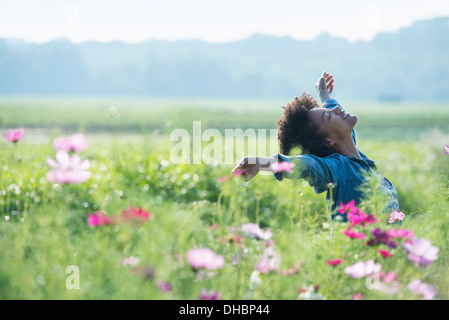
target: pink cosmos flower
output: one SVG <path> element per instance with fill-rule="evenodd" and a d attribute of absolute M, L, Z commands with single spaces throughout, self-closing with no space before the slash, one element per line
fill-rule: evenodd
<path fill-rule="evenodd" d="M 87 181 L 91 175 L 91 171 L 86 171 L 90 168 L 90 164 L 89 160 L 85 160 L 81 162 L 81 160 L 79 156 L 75 154 L 71 157 L 69 155 L 66 151 L 58 151 L 56 154 L 56 161 L 50 158 L 47 158 L 47 162 L 53 169 L 47 173 L 47 179 L 48 181 L 62 184 L 69 183 L 75 184 Z"/>
<path fill-rule="evenodd" d="M 415 294 L 420 295 L 422 296 L 424 300 L 432 300 L 437 293 L 437 290 L 432 285 L 424 283 L 417 279 L 413 279 L 407 286 L 408 289 Z"/>
<path fill-rule="evenodd" d="M 414 235 L 412 230 L 400 229 L 401 230 L 391 229 L 387 231 L 386 232 L 387 236 L 391 238 L 400 238 L 413 239 Z"/>
<path fill-rule="evenodd" d="M 351 300 L 360 300 L 362 297 L 361 293 L 358 293 L 354 294 Z"/>
<path fill-rule="evenodd" d="M 291 173 L 294 171 L 292 170 L 295 166 L 296 165 L 288 161 L 284 161 L 282 162 L 274 162 L 271 166 L 272 170 L 276 172 L 284 172 Z"/>
<path fill-rule="evenodd" d="M 408 259 L 415 264 L 416 267 L 429 266 L 432 262 L 438 258 L 439 248 L 432 245 L 428 239 L 420 238 L 415 237 L 411 242 L 404 242 L 402 245 L 404 249 L 408 251 Z"/>
<path fill-rule="evenodd" d="M 157 284 L 157 285 L 160 290 L 160 291 L 165 292 L 170 292 L 172 291 L 172 287 L 171 287 L 170 283 L 166 282 L 161 282 Z"/>
<path fill-rule="evenodd" d="M 358 232 L 354 231 L 350 228 L 349 228 L 345 230 L 344 229 L 344 234 L 349 237 L 355 239 L 363 239 L 365 238 L 365 234 L 362 232 Z"/>
<path fill-rule="evenodd" d="M 124 259 L 119 263 L 123 266 L 131 266 L 135 267 L 139 265 L 140 263 L 140 259 L 136 257 L 132 256 L 129 257 Z"/>
<path fill-rule="evenodd" d="M 329 265 L 334 267 L 342 263 L 343 260 L 341 259 L 336 259 L 332 260 L 328 260 L 325 262 Z"/>
<path fill-rule="evenodd" d="M 372 224 L 376 221 L 374 217 L 374 215 L 370 214 L 367 215 L 356 207 L 354 202 L 356 201 L 352 200 L 346 204 L 342 203 L 340 203 L 340 207 L 339 212 L 341 214 L 347 214 L 348 219 L 351 224 L 351 226 L 353 226 L 361 224 L 364 226 L 367 224 Z"/>
<path fill-rule="evenodd" d="M 16 130 L 10 128 L 8 129 L 7 138 L 8 140 L 13 143 L 16 143 L 21 140 L 24 134 L 25 129 L 24 128 L 20 128 Z"/>
<path fill-rule="evenodd" d="M 445 146 L 445 154 L 449 154 L 449 146 L 445 145 L 444 148 Z"/>
<path fill-rule="evenodd" d="M 345 213 L 352 212 L 358 210 L 355 206 L 355 202 L 356 201 L 352 200 L 346 204 L 342 203 L 340 203 L 340 206 L 339 213 L 343 214 Z"/>
<path fill-rule="evenodd" d="M 239 170 L 234 173 L 232 173 L 232 175 L 233 177 L 242 175 L 243 171 L 241 170 Z"/>
<path fill-rule="evenodd" d="M 137 208 L 137 209 L 133 206 L 132 206 L 127 210 L 122 210 L 122 218 L 125 222 L 131 220 L 136 221 L 145 222 L 152 217 L 151 213 L 148 211 L 146 211 L 141 208 Z"/>
<path fill-rule="evenodd" d="M 111 217 L 106 215 L 100 211 L 98 211 L 93 214 L 90 214 L 88 217 L 88 225 L 93 228 L 98 227 L 96 226 L 101 226 L 105 225 L 114 224 L 114 219 Z"/>
<path fill-rule="evenodd" d="M 223 182 L 227 180 L 228 178 L 228 176 L 223 176 L 219 178 L 218 181 L 219 182 Z"/>
<path fill-rule="evenodd" d="M 192 249 L 187 252 L 187 260 L 190 265 L 194 270 L 199 270 L 197 269 L 204 268 L 210 270 L 221 268 L 224 266 L 224 260 L 223 256 L 215 254 L 211 249 L 207 248 L 202 248 L 200 249 Z"/>
<path fill-rule="evenodd" d="M 220 295 L 219 292 L 210 291 L 204 290 L 206 289 L 201 289 L 200 295 L 200 299 L 203 300 L 218 300 L 220 299 Z"/>
<path fill-rule="evenodd" d="M 389 273 L 385 275 L 385 274 L 382 270 L 379 275 L 383 282 L 388 283 L 389 283 L 393 282 L 397 280 L 397 277 L 394 271 L 390 271 Z"/>
<path fill-rule="evenodd" d="M 243 174 L 243 171 L 241 170 L 239 170 L 231 174 L 232 179 L 233 178 L 239 176 Z M 218 182 L 223 182 L 228 180 L 229 178 L 229 176 L 223 176 L 218 179 Z"/>
<path fill-rule="evenodd" d="M 249 237 L 264 240 L 269 240 L 272 236 L 273 234 L 269 228 L 265 231 L 263 231 L 257 224 L 251 223 L 246 223 L 241 226 L 241 231 L 249 236 Z"/>
<path fill-rule="evenodd" d="M 54 139 L 54 147 L 59 151 L 65 151 L 70 152 L 72 151 L 77 152 L 82 151 L 86 149 L 88 145 L 86 138 L 83 134 L 79 133 L 78 133 L 68 137 L 58 137 Z"/>
<path fill-rule="evenodd" d="M 345 268 L 345 273 L 354 278 L 360 279 L 360 278 L 371 275 L 377 273 L 381 270 L 381 265 L 379 264 L 375 264 L 373 260 L 369 260 L 365 262 L 360 261 L 353 265 Z"/>
<path fill-rule="evenodd" d="M 272 247 L 269 247 L 265 249 L 263 254 L 256 265 L 256 269 L 262 274 L 266 274 L 271 271 L 277 271 L 279 268 L 281 263 L 281 259 L 279 255 L 274 251 Z"/>
<path fill-rule="evenodd" d="M 378 249 L 378 252 L 385 258 L 389 258 L 391 257 L 391 253 L 386 250 L 380 249 Z"/>
<path fill-rule="evenodd" d="M 398 222 L 402 221 L 405 215 L 401 212 L 399 211 L 395 211 L 390 213 L 390 217 L 388 222 L 391 224 L 392 223 Z"/>

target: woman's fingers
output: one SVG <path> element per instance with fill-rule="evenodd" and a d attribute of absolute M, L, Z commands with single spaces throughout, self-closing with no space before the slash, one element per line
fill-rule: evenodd
<path fill-rule="evenodd" d="M 333 78 L 327 85 L 327 88 L 330 93 L 332 93 L 332 92 L 334 88 L 334 84 L 333 86 L 334 80 Z"/>
<path fill-rule="evenodd" d="M 235 173 L 240 170 L 242 171 L 242 174 L 244 170 L 242 170 L 240 165 L 238 165 L 232 169 L 231 172 L 231 173 Z"/>

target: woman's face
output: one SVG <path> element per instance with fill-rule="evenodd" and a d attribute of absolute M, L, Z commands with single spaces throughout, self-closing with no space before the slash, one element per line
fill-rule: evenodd
<path fill-rule="evenodd" d="M 329 139 L 335 141 L 342 141 L 348 138 L 352 138 L 352 131 L 358 120 L 357 115 L 352 115 L 344 111 L 338 106 L 331 109 L 321 108 L 315 108 L 310 110 L 309 113 L 311 120 L 319 127 L 319 131 L 325 135 Z"/>

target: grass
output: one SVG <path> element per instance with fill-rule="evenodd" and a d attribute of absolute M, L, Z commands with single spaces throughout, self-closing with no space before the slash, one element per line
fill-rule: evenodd
<path fill-rule="evenodd" d="M 396 187 L 402 212 L 407 215 L 401 225 L 388 225 L 386 217 L 375 211 L 376 199 L 367 199 L 362 209 L 375 215 L 381 220 L 376 225 L 384 230 L 396 227 L 412 230 L 417 237 L 429 239 L 439 250 L 438 259 L 428 267 L 418 269 L 408 260 L 406 251 L 399 247 L 390 251 L 393 257 L 386 259 L 379 255 L 377 248 L 389 249 L 384 246 L 370 247 L 362 240 L 350 239 L 342 233 L 349 225 L 339 222 L 330 224 L 323 193 L 317 196 L 306 182 L 289 180 L 279 182 L 269 175 L 259 175 L 246 185 L 237 176 L 220 183 L 217 179 L 228 174 L 233 165 L 170 164 L 170 150 L 173 144 L 164 133 L 169 128 L 187 128 L 192 119 L 212 119 L 224 129 L 232 119 L 240 119 L 231 126 L 265 124 L 274 113 L 257 112 L 250 107 L 244 113 L 238 108 L 226 112 L 213 109 L 206 113 L 201 101 L 188 113 L 192 103 L 179 102 L 178 110 L 162 107 L 147 109 L 143 101 L 115 103 L 121 115 L 115 127 L 108 127 L 113 120 L 107 113 L 109 102 L 94 100 L 83 104 L 61 100 L 18 99 L 17 105 L 3 99 L 0 105 L 4 128 L 22 126 L 27 127 L 24 139 L 13 146 L 4 139 L 0 147 L 0 299 L 199 299 L 201 289 L 219 292 L 221 299 L 298 299 L 301 290 L 319 284 L 318 294 L 329 300 L 351 299 L 358 292 L 366 299 L 421 299 L 406 287 L 415 278 L 434 286 L 438 292 L 434 299 L 448 299 L 449 291 L 448 259 L 449 159 L 442 149 L 449 139 L 445 132 L 442 109 L 426 119 L 419 109 L 408 109 L 411 127 L 397 132 L 399 136 L 390 140 L 382 139 L 386 132 L 359 134 L 358 147 L 369 157 L 375 159 L 379 169 Z M 90 144 L 88 149 L 80 154 L 82 159 L 90 159 L 92 175 L 88 181 L 77 185 L 61 185 L 48 182 L 46 158 L 56 155 L 51 140 L 58 134 L 66 135 L 74 130 L 82 130 L 87 136 Z M 385 272 L 394 271 L 400 284 L 397 292 L 391 295 L 367 285 L 366 279 L 354 279 L 344 272 L 345 267 L 373 258 Z M 243 236 L 241 242 L 236 241 L 240 226 L 248 222 L 258 223 L 264 230 L 270 228 L 273 233 L 273 250 L 282 258 L 278 269 L 265 274 L 257 273 L 255 267 L 267 246 L 267 242 Z M 89 215 L 100 210 L 109 215 L 118 215 L 133 205 L 152 212 L 152 219 L 137 225 L 123 224 L 90 228 L 87 221 Z M 224 267 L 214 271 L 193 271 L 186 260 L 188 249 L 206 247 L 225 257 Z M 360 115 L 360 120 L 369 118 L 371 131 L 378 126 L 387 126 L 382 119 L 368 116 L 384 109 L 392 120 L 402 113 L 378 104 L 377 109 Z M 79 289 L 70 289 L 73 284 L 71 266 L 75 266 L 79 272 Z M 139 266 L 125 266 L 119 263 L 130 257 L 140 258 Z M 137 128 L 144 118 L 153 124 L 130 133 L 128 127 Z M 330 267 L 325 261 L 338 258 L 343 260 L 341 265 Z M 160 290 L 161 283 L 170 283 L 171 291 Z M 69 113 L 77 104 L 86 112 Z M 155 132 L 165 121 L 172 121 L 172 125 Z M 40 136 L 32 136 L 38 126 L 45 129 Z M 411 140 L 408 132 L 421 128 Z M 32 104 L 38 111 L 30 112 Z M 97 130 L 86 130 L 95 125 Z"/>

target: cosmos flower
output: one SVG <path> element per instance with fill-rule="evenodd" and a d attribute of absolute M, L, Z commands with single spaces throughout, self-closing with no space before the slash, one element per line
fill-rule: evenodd
<path fill-rule="evenodd" d="M 68 137 L 63 137 L 65 136 L 55 138 L 53 143 L 56 150 L 61 151 L 74 152 L 78 152 L 82 151 L 86 149 L 88 145 L 86 138 L 83 134 L 79 133 L 78 133 Z"/>
<path fill-rule="evenodd" d="M 20 128 L 16 130 L 10 128 L 7 133 L 7 137 L 6 137 L 10 142 L 15 143 L 16 143 L 21 140 L 24 134 L 25 129 L 24 128 Z"/>
<path fill-rule="evenodd" d="M 219 182 L 223 182 L 227 180 L 228 178 L 228 176 L 223 176 L 219 178 L 218 181 Z"/>
<path fill-rule="evenodd" d="M 382 256 L 385 258 L 389 258 L 391 257 L 391 253 L 389 251 L 381 249 L 378 249 L 378 251 L 381 255 Z"/>
<path fill-rule="evenodd" d="M 211 290 L 209 290 L 201 289 L 200 294 L 200 299 L 203 300 L 219 300 L 220 298 L 220 294 L 219 292 L 215 292 Z"/>
<path fill-rule="evenodd" d="M 284 161 L 282 162 L 274 162 L 271 166 L 272 170 L 275 172 L 284 172 L 291 173 L 294 171 L 292 170 L 295 166 L 294 164 L 288 161 Z"/>
<path fill-rule="evenodd" d="M 172 287 L 171 287 L 170 283 L 166 282 L 159 282 L 157 285 L 160 290 L 160 291 L 165 292 L 170 292 L 172 291 Z"/>
<path fill-rule="evenodd" d="M 391 229 L 386 231 L 387 236 L 391 238 L 405 238 L 410 240 L 414 238 L 413 231 L 411 230 L 401 229 L 397 230 L 395 229 Z"/>
<path fill-rule="evenodd" d="M 449 154 L 449 146 L 445 145 L 444 148 L 445 146 L 445 154 Z"/>
<path fill-rule="evenodd" d="M 262 274 L 266 274 L 271 271 L 277 271 L 279 268 L 281 263 L 281 259 L 279 255 L 274 251 L 272 247 L 269 247 L 265 249 L 263 254 L 256 265 L 256 269 Z"/>
<path fill-rule="evenodd" d="M 375 245 L 384 244 L 388 246 L 390 248 L 395 248 L 397 247 L 397 243 L 391 240 L 387 232 L 383 232 L 380 228 L 376 228 L 371 231 L 373 238 L 369 240 L 366 244 L 369 245 Z"/>
<path fill-rule="evenodd" d="M 332 260 L 328 260 L 325 262 L 329 265 L 334 267 L 342 263 L 343 260 L 341 259 L 336 259 Z"/>
<path fill-rule="evenodd" d="M 90 168 L 90 164 L 89 160 L 85 160 L 81 162 L 80 157 L 75 153 L 71 158 L 66 151 L 58 151 L 56 154 L 56 161 L 50 158 L 47 158 L 47 162 L 53 169 L 47 173 L 47 179 L 48 181 L 62 184 L 69 183 L 73 184 L 80 183 L 87 181 L 91 175 L 91 172 L 87 170 Z"/>
<path fill-rule="evenodd" d="M 436 289 L 432 285 L 424 283 L 417 279 L 413 279 L 407 286 L 408 289 L 415 294 L 420 295 L 422 296 L 424 300 L 432 300 L 437 293 Z"/>
<path fill-rule="evenodd" d="M 399 211 L 395 211 L 390 213 L 390 217 L 388 222 L 391 224 L 392 223 L 398 222 L 402 221 L 405 215 L 401 212 Z"/>
<path fill-rule="evenodd" d="M 379 264 L 375 264 L 373 260 L 369 260 L 365 262 L 360 261 L 351 266 L 346 267 L 345 269 L 345 273 L 354 278 L 360 279 L 360 278 L 371 275 L 377 273 L 381 270 L 381 265 Z"/>
<path fill-rule="evenodd" d="M 354 211 L 358 208 L 355 207 L 355 202 L 356 201 L 352 200 L 346 204 L 342 203 L 340 203 L 340 206 L 339 213 L 343 214 L 346 213 Z"/>
<path fill-rule="evenodd" d="M 249 237 L 264 240 L 269 240 L 272 236 L 273 234 L 269 228 L 265 231 L 263 231 L 257 224 L 251 223 L 246 223 L 241 226 L 241 231 L 249 236 Z"/>
<path fill-rule="evenodd" d="M 344 230 L 344 234 L 349 237 L 353 239 L 363 239 L 365 238 L 365 234 L 362 232 L 357 232 L 352 229 L 353 228 L 349 228 Z"/>
<path fill-rule="evenodd" d="M 112 217 L 105 215 L 102 211 L 98 211 L 88 216 L 88 225 L 93 228 L 100 226 L 108 225 L 112 225 L 115 224 L 115 219 Z"/>
<path fill-rule="evenodd" d="M 404 249 L 408 252 L 408 259 L 415 264 L 416 268 L 417 267 L 429 266 L 432 262 L 438 258 L 439 248 L 432 245 L 428 239 L 414 237 L 411 242 L 404 242 L 402 245 Z"/>
<path fill-rule="evenodd" d="M 132 266 L 134 267 L 139 265 L 140 263 L 140 259 L 136 257 L 132 256 L 129 257 L 124 259 L 119 263 L 123 266 Z"/>
<path fill-rule="evenodd" d="M 146 211 L 141 208 L 136 208 L 132 206 L 127 210 L 122 210 L 122 219 L 125 221 L 130 221 L 128 220 L 144 222 L 151 218 L 151 213 L 148 211 Z"/>
<path fill-rule="evenodd" d="M 221 268 L 224 266 L 224 260 L 223 256 L 215 254 L 211 249 L 207 248 L 201 248 L 199 249 L 192 249 L 187 252 L 187 260 L 190 265 L 194 270 L 199 270 L 197 269 L 204 268 L 210 270 Z"/>

